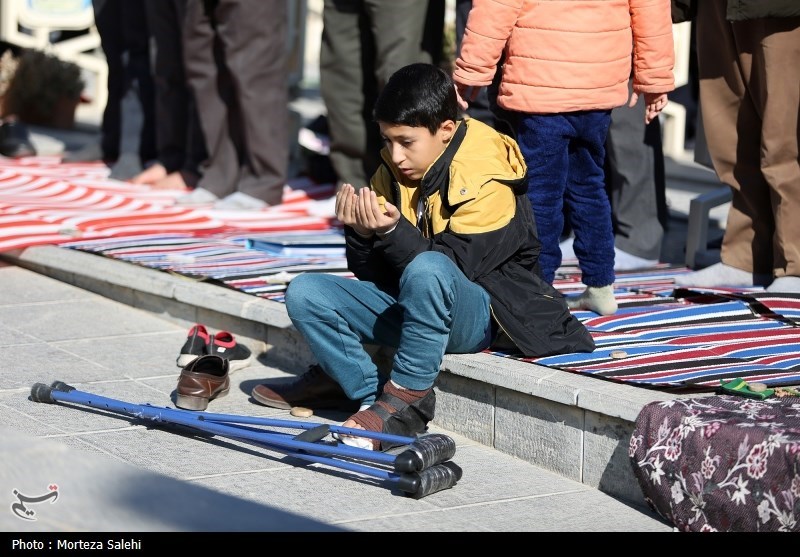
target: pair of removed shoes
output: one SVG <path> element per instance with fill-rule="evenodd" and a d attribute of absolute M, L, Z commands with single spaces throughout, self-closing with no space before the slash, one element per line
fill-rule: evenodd
<path fill-rule="evenodd" d="M 432 388 L 421 391 L 415 391 L 403 388 L 389 380 L 384 387 L 383 392 L 373 405 L 359 410 L 348 419 L 367 431 L 386 433 L 407 437 L 412 437 L 426 430 L 428 422 L 433 419 L 435 407 L 435 393 Z M 313 409 L 335 409 L 353 411 L 357 409 L 358 403 L 349 399 L 338 383 L 325 373 L 319 365 L 311 365 L 306 373 L 295 379 L 269 381 L 255 387 L 251 394 L 257 402 L 274 408 L 289 409 L 295 406 L 301 406 Z M 375 450 L 388 450 L 401 444 L 358 437 L 340 436 L 343 442 L 364 448 Z"/>
<path fill-rule="evenodd" d="M 183 368 L 179 377 L 176 392 L 176 406 L 188 410 L 205 410 L 211 400 L 225 396 L 229 392 L 230 386 L 229 373 L 246 366 L 251 362 L 252 354 L 250 350 L 236 341 L 232 334 L 226 331 L 221 331 L 211 335 L 203 324 L 196 324 L 191 328 L 176 363 Z"/>
<path fill-rule="evenodd" d="M 186 340 L 181 348 L 176 362 L 179 367 L 185 367 L 200 356 L 207 355 L 214 355 L 222 357 L 229 361 L 231 372 L 248 366 L 252 359 L 252 353 L 247 347 L 237 342 L 234 336 L 229 331 L 219 331 L 215 334 L 210 334 L 207 328 L 202 324 L 197 323 L 189 329 Z"/>

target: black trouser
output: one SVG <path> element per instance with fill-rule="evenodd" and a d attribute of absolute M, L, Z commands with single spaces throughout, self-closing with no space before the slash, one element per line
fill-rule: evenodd
<path fill-rule="evenodd" d="M 155 86 L 156 140 L 158 151 L 158 161 L 170 172 L 182 170 L 198 175 L 200 166 L 207 156 L 193 95 L 187 82 L 183 61 L 182 32 L 187 0 L 146 0 L 147 23 L 155 47 L 153 71 Z"/>
<path fill-rule="evenodd" d="M 323 29 L 320 59 L 320 90 L 326 106 L 331 142 L 330 160 L 340 182 L 350 183 L 357 188 L 365 187 L 380 164 L 379 154 L 382 144 L 377 124 L 373 122 L 372 111 L 379 91 L 394 72 L 405 65 L 423 61 L 422 41 L 429 0 L 324 0 Z"/>
<path fill-rule="evenodd" d="M 101 125 L 101 147 L 104 159 L 113 161 L 119 158 L 122 139 L 122 101 L 135 80 L 142 110 L 143 118 L 138 152 L 142 165 L 157 158 L 155 135 L 155 95 L 149 56 L 149 36 L 144 5 L 141 1 L 119 0 L 93 0 L 94 19 L 101 39 L 101 45 L 108 64 L 108 98 Z"/>
<path fill-rule="evenodd" d="M 188 2 L 184 30 L 184 61 L 188 81 L 195 97 L 202 130 L 209 156 L 202 169 L 203 173 L 198 185 L 221 198 L 238 191 L 274 205 L 280 204 L 288 170 L 289 150 L 288 67 L 286 58 L 287 26 L 287 0 L 193 0 Z"/>

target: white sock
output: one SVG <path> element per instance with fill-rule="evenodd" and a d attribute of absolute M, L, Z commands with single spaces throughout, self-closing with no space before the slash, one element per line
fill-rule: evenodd
<path fill-rule="evenodd" d="M 770 277 L 746 271 L 721 263 L 717 263 L 699 271 L 675 276 L 675 284 L 681 286 L 713 287 L 718 286 L 745 287 L 751 287 L 757 284 L 761 285 L 769 282 Z"/>
<path fill-rule="evenodd" d="M 796 276 L 783 276 L 775 279 L 766 289 L 768 292 L 777 293 L 800 293 L 800 277 Z"/>
<path fill-rule="evenodd" d="M 627 270 L 651 267 L 659 262 L 659 259 L 648 259 L 637 256 L 615 247 L 615 259 L 614 270 Z"/>
<path fill-rule="evenodd" d="M 614 295 L 613 284 L 601 287 L 587 287 L 585 291 L 580 295 L 576 297 L 569 297 L 566 299 L 569 309 L 582 309 L 592 311 L 601 315 L 612 315 L 619 309 Z"/>

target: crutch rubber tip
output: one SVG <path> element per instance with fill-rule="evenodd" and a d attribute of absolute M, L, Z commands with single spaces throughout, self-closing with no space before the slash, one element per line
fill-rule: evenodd
<path fill-rule="evenodd" d="M 61 381 L 54 381 L 51 385 L 51 389 L 62 392 L 68 392 L 76 390 L 75 388 Z"/>
<path fill-rule="evenodd" d="M 398 485 L 406 492 L 406 495 L 415 499 L 419 499 L 436 492 L 453 487 L 462 478 L 462 469 L 451 461 L 435 465 L 418 473 L 403 475 Z"/>
<path fill-rule="evenodd" d="M 442 434 L 430 434 L 418 438 L 404 451 L 397 456 L 394 462 L 395 471 L 402 473 L 413 472 L 419 472 L 432 466 L 446 461 L 452 458 L 456 451 L 455 441 L 449 436 Z"/>
<path fill-rule="evenodd" d="M 35 383 L 31 389 L 31 393 L 30 397 L 32 401 L 38 402 L 53 403 L 55 402 L 52 396 L 52 388 L 46 384 L 40 383 Z"/>

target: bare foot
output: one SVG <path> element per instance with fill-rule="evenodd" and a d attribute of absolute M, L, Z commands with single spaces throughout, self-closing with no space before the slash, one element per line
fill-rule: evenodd
<path fill-rule="evenodd" d="M 154 185 L 158 181 L 166 177 L 168 175 L 165 167 L 159 163 L 155 163 L 131 179 L 130 182 L 136 184 Z"/>
<path fill-rule="evenodd" d="M 194 188 L 197 184 L 199 177 L 190 173 L 183 171 L 177 171 L 169 174 L 157 181 L 152 185 L 153 189 L 174 190 L 182 190 Z"/>

